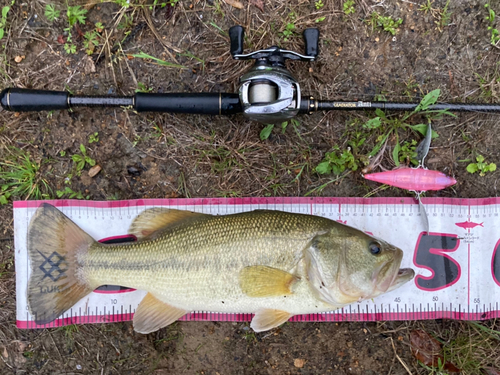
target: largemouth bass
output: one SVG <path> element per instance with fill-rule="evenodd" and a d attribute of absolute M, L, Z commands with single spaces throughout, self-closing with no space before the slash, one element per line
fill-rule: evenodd
<path fill-rule="evenodd" d="M 56 208 L 48 204 L 42 204 L 35 213 L 29 225 L 28 240 L 31 274 L 28 286 L 28 302 L 30 311 L 37 324 L 45 324 L 54 320 L 99 286 L 109 284 L 144 290 L 148 292 L 137 308 L 133 319 L 134 329 L 142 334 L 152 332 L 170 324 L 191 311 L 205 311 L 255 314 L 250 326 L 257 332 L 268 330 L 285 322 L 294 315 L 331 311 L 357 301 L 372 298 L 395 289 L 413 278 L 413 269 L 399 269 L 403 254 L 402 250 L 351 227 L 322 217 L 276 211 L 255 211 L 222 216 L 216 216 L 185 211 L 159 208 L 148 209 L 135 218 L 128 231 L 139 240 L 125 244 L 99 244 Z M 49 274 L 43 267 L 47 259 L 58 260 L 58 272 Z M 41 292 L 48 288 L 57 291 L 49 294 Z"/>

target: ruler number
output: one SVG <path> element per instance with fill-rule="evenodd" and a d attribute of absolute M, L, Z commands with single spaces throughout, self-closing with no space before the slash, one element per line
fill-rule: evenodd
<path fill-rule="evenodd" d="M 111 304 L 117 304 L 117 299 L 111 299 Z"/>
<path fill-rule="evenodd" d="M 432 301 L 436 302 L 437 300 L 438 302 L 438 296 L 433 296 L 432 299 Z"/>
<path fill-rule="evenodd" d="M 450 286 L 457 282 L 461 273 L 461 268 L 459 264 L 450 254 L 458 249 L 460 242 L 456 235 L 430 234 L 421 233 L 415 251 L 415 265 L 432 271 L 433 275 L 430 277 L 425 277 L 419 274 L 415 279 L 416 285 L 419 289 L 429 291 L 436 291 Z"/>
<path fill-rule="evenodd" d="M 480 298 L 474 298 L 473 302 L 477 304 L 480 303 Z"/>
<path fill-rule="evenodd" d="M 399 303 L 400 301 L 401 303 L 401 298 L 400 297 L 396 297 L 394 300 L 394 301 Z"/>

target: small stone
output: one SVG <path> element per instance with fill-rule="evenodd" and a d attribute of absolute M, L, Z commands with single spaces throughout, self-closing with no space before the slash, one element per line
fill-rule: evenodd
<path fill-rule="evenodd" d="M 88 173 L 89 176 L 92 177 L 96 176 L 101 170 L 102 168 L 98 165 L 96 165 L 91 168 L 90 169 Z"/>
<path fill-rule="evenodd" d="M 305 364 L 305 360 L 304 359 L 300 359 L 298 358 L 294 360 L 294 366 L 298 368 L 303 368 Z"/>
<path fill-rule="evenodd" d="M 380 39 L 377 37 L 375 38 L 375 42 L 379 42 Z"/>
<path fill-rule="evenodd" d="M 14 59 L 16 63 L 20 63 L 24 58 L 25 60 L 25 56 L 24 55 L 22 56 L 16 56 Z"/>

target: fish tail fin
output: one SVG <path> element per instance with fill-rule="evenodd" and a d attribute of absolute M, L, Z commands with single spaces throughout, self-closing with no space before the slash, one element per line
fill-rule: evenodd
<path fill-rule="evenodd" d="M 37 324 L 46 324 L 54 320 L 93 290 L 83 271 L 82 262 L 90 247 L 95 241 L 66 216 L 52 205 L 44 203 L 37 210 L 30 223 L 28 233 L 28 251 L 31 267 L 31 274 L 28 284 L 27 294 L 29 309 Z"/>

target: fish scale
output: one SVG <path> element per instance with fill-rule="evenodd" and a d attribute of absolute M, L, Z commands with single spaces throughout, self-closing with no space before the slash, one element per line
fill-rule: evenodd
<path fill-rule="evenodd" d="M 113 284 L 126 286 L 131 288 L 148 290 L 169 304 L 186 310 L 216 308 L 220 311 L 243 311 L 249 308 L 254 308 L 256 302 L 252 300 L 243 304 L 239 301 L 236 306 L 229 301 L 238 301 L 245 297 L 241 291 L 238 280 L 240 270 L 248 266 L 262 264 L 289 271 L 296 267 L 303 254 L 305 248 L 313 237 L 320 231 L 328 227 L 330 221 L 320 217 L 303 215 L 298 221 L 293 215 L 279 212 L 256 212 L 254 216 L 243 214 L 227 216 L 208 216 L 204 219 L 194 223 L 188 221 L 182 225 L 164 231 L 160 237 L 152 241 L 146 239 L 130 245 L 103 245 L 96 243 L 92 246 L 85 262 L 86 276 L 93 285 Z M 296 302 L 290 300 L 311 300 L 304 295 L 297 295 L 283 304 L 287 307 Z M 310 295 L 308 288 L 299 288 L 302 293 Z M 325 305 L 325 311 L 332 307 Z M 264 305 L 269 300 L 261 300 Z M 280 300 L 285 298 L 273 298 L 273 300 Z"/>

